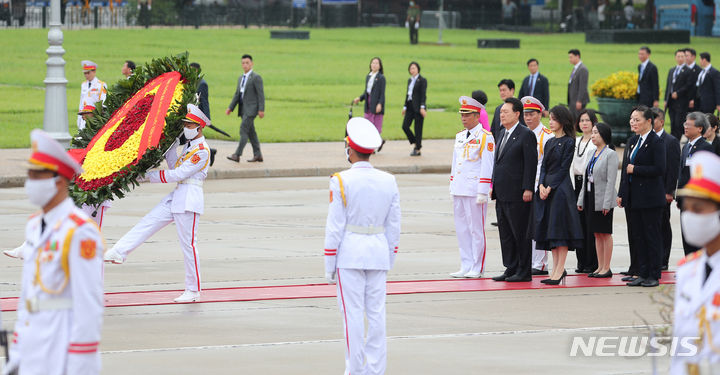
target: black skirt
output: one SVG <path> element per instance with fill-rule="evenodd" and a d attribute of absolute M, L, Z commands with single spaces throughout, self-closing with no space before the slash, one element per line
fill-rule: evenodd
<path fill-rule="evenodd" d="M 610 209 L 606 216 L 602 211 L 595 211 L 594 188 L 594 184 L 590 184 L 591 188 L 590 192 L 586 191 L 584 192 L 585 196 L 584 200 L 585 204 L 584 210 L 588 227 L 590 233 L 600 233 L 613 234 L 613 209 Z"/>

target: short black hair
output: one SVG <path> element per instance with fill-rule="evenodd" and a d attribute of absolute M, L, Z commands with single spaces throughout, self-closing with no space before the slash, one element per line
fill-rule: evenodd
<path fill-rule="evenodd" d="M 692 48 L 687 47 L 687 48 L 684 49 L 685 52 L 689 52 L 692 56 L 696 56 L 696 50 Z"/>
<path fill-rule="evenodd" d="M 677 53 L 683 53 L 684 55 L 685 49 L 678 49 L 675 51 L 675 55 L 679 54 Z"/>
<path fill-rule="evenodd" d="M 644 105 L 639 105 L 633 108 L 633 112 L 636 112 L 634 111 L 640 112 L 645 120 L 654 120 L 655 115 L 652 110 L 648 107 Z"/>
<path fill-rule="evenodd" d="M 201 68 L 200 64 L 196 62 L 193 62 L 188 65 L 193 68 L 198 70 L 199 72 L 201 69 Z"/>
<path fill-rule="evenodd" d="M 707 52 L 703 52 L 700 54 L 700 58 L 703 59 L 708 60 L 706 61 L 711 62 L 711 55 Z"/>
<path fill-rule="evenodd" d="M 419 63 L 415 62 L 417 61 L 412 61 L 408 66 L 408 72 L 410 68 L 413 64 L 414 65 L 416 66 L 418 70 L 418 74 L 420 73 L 421 69 Z"/>
<path fill-rule="evenodd" d="M 651 51 L 649 47 L 647 46 L 643 46 L 638 50 L 644 50 L 649 54 L 651 54 Z"/>
<path fill-rule="evenodd" d="M 519 98 L 511 97 L 504 100 L 504 103 L 508 103 L 512 104 L 512 108 L 513 112 L 517 112 L 522 114 L 523 110 L 523 105 Z"/>
<path fill-rule="evenodd" d="M 577 49 L 572 49 L 568 51 L 568 54 L 572 54 L 576 56 L 581 57 L 581 54 L 579 50 Z"/>
<path fill-rule="evenodd" d="M 579 112 L 579 113 L 576 119 L 575 124 L 575 128 L 576 132 L 580 133 L 582 131 L 579 124 L 581 118 L 583 114 L 587 114 L 593 126 L 597 124 L 598 123 L 598 119 L 596 113 L 593 109 L 585 108 Z"/>
<path fill-rule="evenodd" d="M 663 118 L 664 120 L 665 114 L 665 113 L 663 109 L 656 107 L 651 108 L 655 116 L 655 118 Z"/>
<path fill-rule="evenodd" d="M 614 150 L 615 148 L 613 144 L 612 143 L 612 130 L 610 126 L 602 122 L 600 122 L 594 125 L 594 126 L 597 130 L 603 141 L 609 148 Z"/>
<path fill-rule="evenodd" d="M 252 61 L 253 61 L 253 60 L 252 56 L 248 54 L 243 54 L 245 55 L 242 55 L 241 59 L 246 59 L 246 58 Z"/>
<path fill-rule="evenodd" d="M 126 60 L 125 62 L 130 70 L 134 71 L 136 68 L 136 64 L 131 60 Z"/>
<path fill-rule="evenodd" d="M 574 116 L 566 106 L 562 105 L 557 105 L 551 108 L 549 112 L 556 122 L 560 123 L 564 133 L 565 133 L 565 136 L 569 136 L 574 137 Z"/>
<path fill-rule="evenodd" d="M 530 66 L 529 65 L 530 63 L 535 62 L 539 65 L 539 61 L 535 58 L 531 58 L 527 61 L 526 65 Z"/>
<path fill-rule="evenodd" d="M 513 80 L 509 79 L 502 79 L 498 84 L 497 86 L 498 88 L 503 85 L 506 85 L 510 90 L 514 90 L 515 89 L 515 85 Z"/>
<path fill-rule="evenodd" d="M 707 119 L 710 127 L 716 129 L 715 131 L 717 134 L 717 130 L 720 125 L 720 121 L 717 116 L 714 116 L 716 115 L 709 113 L 711 114 L 706 114 Z"/>
<path fill-rule="evenodd" d="M 477 100 L 479 102 L 484 105 L 486 105 L 488 100 L 487 94 L 483 91 L 481 90 L 474 90 L 471 95 L 473 99 Z"/>

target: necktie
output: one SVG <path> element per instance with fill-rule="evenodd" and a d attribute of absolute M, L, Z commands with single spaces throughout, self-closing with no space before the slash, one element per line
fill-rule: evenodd
<path fill-rule="evenodd" d="M 636 146 L 633 151 L 631 155 L 631 162 L 634 162 L 634 160 L 639 150 L 643 140 L 642 137 L 640 137 Z"/>
<path fill-rule="evenodd" d="M 502 155 L 503 152 L 507 142 L 509 138 L 509 134 L 510 134 L 507 130 L 500 146 L 500 150 L 499 151 L 498 156 Z"/>
<path fill-rule="evenodd" d="M 684 147 L 682 153 L 681 168 L 684 168 L 686 164 L 687 158 L 689 157 L 689 153 L 691 146 L 692 145 L 688 142 Z"/>
<path fill-rule="evenodd" d="M 681 69 L 680 67 L 676 67 L 673 74 L 673 84 L 674 84 L 679 73 Z"/>
<path fill-rule="evenodd" d="M 469 138 L 471 133 L 470 132 L 468 129 L 466 136 L 466 138 Z"/>
<path fill-rule="evenodd" d="M 242 78 L 241 85 L 241 96 L 244 96 L 245 83 L 246 81 L 247 74 L 244 74 Z"/>
<path fill-rule="evenodd" d="M 91 86 L 91 81 L 88 81 L 88 90 Z"/>
<path fill-rule="evenodd" d="M 639 64 L 639 71 L 638 84 L 637 91 L 636 91 L 639 95 L 640 91 L 640 87 L 639 83 L 641 82 L 645 67 L 641 64 L 640 66 Z"/>
<path fill-rule="evenodd" d="M 706 262 L 705 267 L 705 274 L 703 282 L 703 286 L 707 280 L 712 271 L 712 267 L 710 266 L 709 262 Z"/>
<path fill-rule="evenodd" d="M 46 226 L 46 221 L 45 223 L 44 219 L 41 219 L 41 233 L 40 231 L 41 235 L 44 231 Z"/>
<path fill-rule="evenodd" d="M 574 68 L 571 73 L 570 79 L 569 82 L 570 83 L 572 82 L 574 75 L 575 71 L 576 73 L 576 68 Z"/>
<path fill-rule="evenodd" d="M 534 95 L 534 89 L 536 80 L 536 76 L 534 73 L 531 77 L 531 85 L 529 95 L 532 96 Z"/>
<path fill-rule="evenodd" d="M 706 74 L 707 72 L 708 71 L 704 69 L 704 71 L 703 69 L 699 75 L 698 79 L 696 83 L 696 86 L 700 86 L 703 82 Z"/>

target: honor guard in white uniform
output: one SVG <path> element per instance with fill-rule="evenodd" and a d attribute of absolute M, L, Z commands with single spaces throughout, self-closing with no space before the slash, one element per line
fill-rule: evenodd
<path fill-rule="evenodd" d="M 81 85 L 81 92 L 78 112 L 83 111 L 86 105 L 90 104 L 95 105 L 96 102 L 106 100 L 107 88 L 106 83 L 98 79 L 96 75 L 97 64 L 88 60 L 83 60 L 81 63 L 84 75 L 86 79 Z M 77 127 L 79 131 L 85 128 L 85 121 L 82 115 L 78 113 L 77 122 Z"/>
<path fill-rule="evenodd" d="M 670 375 L 687 375 L 716 374 L 720 373 L 720 157 L 711 152 L 703 151 L 695 154 L 691 161 L 691 178 L 684 188 L 678 191 L 678 196 L 683 196 L 683 210 L 681 214 L 682 230 L 687 242 L 702 249 L 689 255 L 681 261 L 676 273 L 675 300 L 673 326 L 673 335 L 677 341 L 677 349 L 672 355 Z"/>
<path fill-rule="evenodd" d="M 537 139 L 537 145 L 538 161 L 535 182 L 535 192 L 537 192 L 541 167 L 544 153 L 545 145 L 549 139 L 554 137 L 552 131 L 545 127 L 541 122 L 542 114 L 546 109 L 542 103 L 537 99 L 531 96 L 526 96 L 521 99 L 524 110 L 524 118 L 527 125 L 534 133 Z M 544 250 L 537 250 L 534 239 L 532 242 L 532 269 L 533 275 L 548 275 L 548 252 Z"/>
<path fill-rule="evenodd" d="M 485 222 L 487 211 L 487 204 L 494 164 L 494 152 L 495 142 L 491 132 L 483 128 L 479 123 L 480 111 L 485 108 L 482 104 L 470 97 L 462 96 L 459 100 L 461 105 L 460 109 L 461 119 L 464 129 L 456 134 L 454 146 L 450 179 L 450 193 L 453 197 L 454 219 L 459 248 L 461 264 L 460 270 L 449 275 L 456 278 L 478 278 L 483 276 L 486 250 Z"/>
<path fill-rule="evenodd" d="M 159 230 L 172 222 L 175 222 L 185 262 L 185 292 L 174 302 L 193 302 L 200 298 L 200 277 L 197 244 L 198 222 L 204 208 L 203 183 L 206 178 L 209 165 L 209 148 L 202 133 L 203 127 L 210 125 L 210 121 L 196 105 L 189 104 L 185 120 L 184 136 L 188 140 L 179 156 L 176 149 L 179 144 L 177 139 L 165 156 L 169 169 L 149 172 L 143 180 L 155 183 L 177 183 L 176 188 L 169 194 L 149 213 L 127 233 L 106 253 L 104 258 L 106 262 L 122 264 L 129 253 L 138 247 Z"/>
<path fill-rule="evenodd" d="M 22 291 L 18 302 L 17 315 L 10 361 L 3 370 L 4 375 L 17 370 L 23 375 L 91 375 L 100 373 L 100 356 L 98 350 L 101 332 L 104 303 L 103 299 L 102 258 L 104 243 L 97 227 L 68 197 L 68 185 L 73 176 L 82 172 L 81 166 L 69 156 L 61 145 L 44 132 L 38 129 L 31 131 L 32 151 L 29 161 L 28 177 L 25 186 L 30 202 L 43 210 L 30 218 L 25 231 L 27 245 L 24 249 L 24 262 L 22 276 Z"/>
<path fill-rule="evenodd" d="M 347 123 L 346 153 L 348 160 L 353 165 L 350 169 L 334 174 L 330 181 L 330 202 L 325 235 L 325 276 L 331 284 L 337 282 L 338 303 L 343 319 L 345 338 L 345 374 L 363 375 L 385 374 L 387 357 L 385 319 L 386 274 L 393 266 L 399 242 L 401 216 L 397 183 L 391 174 L 375 169 L 368 161 L 370 156 L 381 144 L 382 140 L 375 126 L 365 118 L 353 118 Z M 367 337 L 364 321 L 367 316 Z"/>

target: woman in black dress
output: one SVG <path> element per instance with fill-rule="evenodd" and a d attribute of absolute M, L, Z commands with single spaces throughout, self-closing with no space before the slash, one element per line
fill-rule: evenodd
<path fill-rule="evenodd" d="M 582 248 L 584 238 L 569 172 L 575 146 L 573 116 L 566 107 L 558 105 L 550 110 L 549 128 L 554 132 L 555 137 L 547 141 L 540 174 L 538 190 L 534 198 L 534 236 L 537 250 L 552 250 L 553 260 L 553 268 L 549 279 L 541 280 L 545 284 L 555 285 L 559 284 L 567 274 L 565 270 L 565 262 L 569 248 Z"/>

